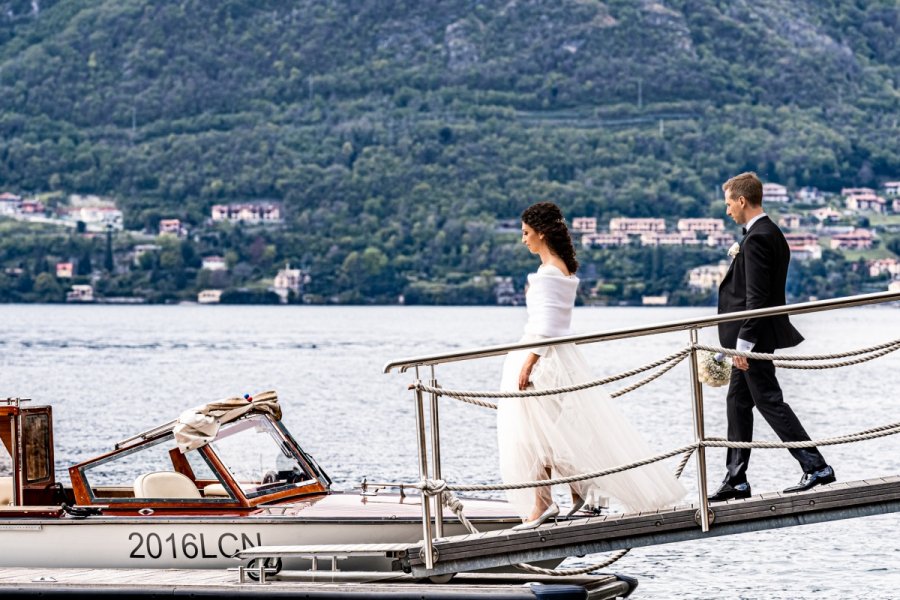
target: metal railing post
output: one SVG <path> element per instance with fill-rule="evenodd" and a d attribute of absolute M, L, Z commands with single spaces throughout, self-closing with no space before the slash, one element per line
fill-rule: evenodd
<path fill-rule="evenodd" d="M 421 388 L 417 385 L 415 392 L 416 399 L 415 403 L 417 427 L 417 432 L 420 480 L 424 483 L 429 477 L 428 470 L 427 441 L 425 429 L 424 402 Z M 423 489 L 421 500 L 422 508 L 423 534 L 423 559 L 427 569 L 433 569 L 433 539 L 431 527 L 430 501 L 428 496 Z M 417 366 L 416 371 L 416 383 L 421 383 Z"/>
<path fill-rule="evenodd" d="M 439 413 L 439 398 L 437 393 L 431 393 L 431 400 L 430 410 L 431 418 L 431 431 L 432 471 L 434 479 L 438 480 L 442 479 L 440 444 Z M 434 533 L 437 538 L 442 538 L 444 533 L 443 520 L 442 494 L 434 496 L 435 528 Z M 428 385 L 433 388 L 437 388 L 437 383 L 434 366 L 432 364 L 430 368 L 431 374 L 431 378 Z"/>
<path fill-rule="evenodd" d="M 695 327 L 690 330 L 691 354 L 690 366 L 691 376 L 694 435 L 695 442 L 705 441 L 705 436 L 702 389 L 699 375 L 697 356 L 697 351 L 694 346 L 698 343 L 698 331 Z M 700 445 L 697 449 L 697 474 L 699 491 L 700 521 L 702 532 L 708 532 L 710 527 L 709 512 L 709 505 L 707 493 L 707 481 L 705 447 Z"/>

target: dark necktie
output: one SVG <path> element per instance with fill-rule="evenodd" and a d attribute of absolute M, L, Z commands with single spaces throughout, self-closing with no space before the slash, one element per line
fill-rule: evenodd
<path fill-rule="evenodd" d="M 746 227 L 742 227 L 742 235 L 746 235 L 747 234 L 747 230 Z"/>

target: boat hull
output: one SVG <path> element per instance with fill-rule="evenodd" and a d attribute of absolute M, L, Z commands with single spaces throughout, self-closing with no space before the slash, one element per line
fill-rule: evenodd
<path fill-rule="evenodd" d="M 238 566 L 235 552 L 257 546 L 382 544 L 401 543 L 414 544 L 423 538 L 420 498 L 389 495 L 370 497 L 356 494 L 333 493 L 304 501 L 262 507 L 250 515 L 232 516 L 217 514 L 167 516 L 158 512 L 142 516 L 95 515 L 82 518 L 46 518 L 0 517 L 0 546 L 17 550 L 0 553 L 0 567 L 196 568 L 201 569 Z M 508 514 L 507 503 L 485 500 L 467 499 L 465 513 L 480 531 L 508 528 L 520 521 Z M 339 560 L 339 570 L 388 571 L 395 569 L 392 559 L 376 556 L 353 556 Z M 449 511 L 445 511 L 445 536 L 469 533 Z M 294 569 L 309 569 L 311 560 L 291 559 L 283 567 Z"/>
<path fill-rule="evenodd" d="M 43 567 L 190 568 L 202 569 L 237 566 L 236 552 L 255 546 L 301 545 L 378 544 L 401 542 L 414 543 L 422 538 L 421 521 L 372 522 L 344 520 L 330 522 L 301 520 L 296 518 L 256 518 L 228 519 L 193 517 L 162 519 L 146 519 L 93 517 L 80 520 L 67 519 L 6 522 L 0 521 L 0 545 L 16 551 L 0 553 L 0 567 Z M 353 557 L 339 563 L 340 570 L 392 570 L 392 560 L 379 557 Z M 445 535 L 465 534 L 461 525 L 447 523 Z M 310 562 L 296 559 L 284 568 L 309 568 Z"/>

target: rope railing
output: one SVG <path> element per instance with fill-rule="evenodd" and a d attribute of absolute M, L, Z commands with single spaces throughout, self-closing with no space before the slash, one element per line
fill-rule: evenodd
<path fill-rule="evenodd" d="M 444 480 L 429 480 L 409 485 L 418 489 L 427 495 L 436 495 L 446 490 L 454 492 L 495 491 L 534 488 L 573 483 L 620 473 L 664 460 L 680 454 L 691 453 L 701 447 L 756 449 L 793 449 L 837 445 L 880 438 L 900 433 L 900 421 L 855 433 L 818 440 L 787 442 L 764 441 L 750 442 L 729 441 L 721 438 L 706 438 L 681 447 L 636 461 L 598 471 L 556 478 L 503 484 L 448 485 Z"/>
<path fill-rule="evenodd" d="M 699 350 L 757 360 L 770 360 L 776 367 L 799 369 L 830 369 L 860 364 L 891 353 L 900 349 L 900 339 L 868 347 L 839 353 L 813 355 L 784 355 L 776 357 L 773 353 L 744 352 L 726 348 L 695 343 L 665 357 L 642 366 L 612 376 L 575 385 L 545 390 L 529 390 L 514 392 L 454 390 L 424 384 L 419 380 L 409 388 L 439 396 L 445 396 L 474 405 L 495 409 L 497 405 L 480 398 L 531 398 L 574 392 L 611 383 L 660 367 L 658 371 L 631 385 L 611 393 L 610 397 L 618 397 L 641 387 L 660 377 L 682 362 L 687 356 Z M 464 505 L 453 492 L 502 491 L 507 490 L 546 487 L 577 482 L 617 474 L 664 460 L 682 454 L 675 473 L 680 477 L 692 455 L 700 448 L 793 449 L 844 444 L 886 437 L 900 433 L 900 421 L 832 438 L 796 442 L 773 442 L 768 441 L 746 442 L 730 441 L 720 438 L 704 438 L 676 449 L 599 471 L 549 479 L 503 484 L 449 485 L 443 480 L 426 479 L 410 486 L 421 490 L 424 496 L 441 496 L 441 503 L 451 509 L 470 534 L 479 532 L 463 514 Z M 557 569 L 546 569 L 522 563 L 515 566 L 529 572 L 553 576 L 585 574 L 609 566 L 627 554 L 631 549 L 622 549 L 600 562 L 577 568 Z M 857 357 L 828 363 L 822 361 Z M 799 364 L 805 362 L 816 362 L 819 364 Z"/>
<path fill-rule="evenodd" d="M 475 391 L 448 389 L 437 386 L 430 386 L 419 381 L 411 385 L 409 389 L 417 389 L 427 393 L 448 397 L 482 407 L 496 409 L 496 403 L 477 400 L 481 398 L 528 398 L 549 396 L 573 392 L 600 386 L 627 378 L 654 368 L 662 366 L 659 371 L 632 385 L 610 393 L 613 398 L 626 394 L 656 379 L 676 366 L 694 349 L 758 360 L 772 360 L 776 367 L 802 369 L 819 369 L 836 368 L 863 363 L 888 354 L 900 349 L 900 339 L 881 344 L 847 352 L 819 355 L 778 355 L 771 353 L 744 352 L 716 346 L 697 344 L 680 350 L 665 357 L 642 366 L 611 376 L 574 385 L 542 390 L 507 391 Z M 819 361 L 863 355 L 868 355 L 854 360 L 835 363 L 812 365 L 793 365 L 792 362 Z M 775 358 L 787 359 L 779 361 Z"/>
<path fill-rule="evenodd" d="M 695 344 L 693 348 L 734 357 L 738 356 L 751 359 L 772 361 L 776 367 L 792 369 L 804 369 L 811 370 L 837 368 L 859 364 L 878 358 L 900 349 L 900 339 L 878 345 L 851 351 L 826 355 L 783 355 L 779 356 L 772 353 L 765 353 L 747 352 L 714 346 Z M 853 360 L 830 363 L 809 365 L 795 364 L 800 362 L 821 361 L 843 358 L 853 356 L 862 356 Z M 775 360 L 780 358 L 785 360 Z"/>
<path fill-rule="evenodd" d="M 631 385 L 611 393 L 610 397 L 618 397 L 649 383 L 672 369 L 690 354 L 690 349 L 686 348 L 663 358 L 638 368 L 627 371 L 611 376 L 575 385 L 543 390 L 530 390 L 513 392 L 491 391 L 472 391 L 445 389 L 439 386 L 430 386 L 419 381 L 410 385 L 410 389 L 416 389 L 424 392 L 452 398 L 467 403 L 486 408 L 496 409 L 498 405 L 478 398 L 521 398 L 540 397 L 573 392 L 600 386 L 636 375 L 656 367 L 663 366 L 659 371 Z"/>

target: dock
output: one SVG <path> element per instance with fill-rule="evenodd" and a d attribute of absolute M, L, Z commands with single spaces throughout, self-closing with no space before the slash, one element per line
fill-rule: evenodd
<path fill-rule="evenodd" d="M 422 545 L 408 547 L 400 563 L 415 576 L 427 576 L 470 571 L 633 548 L 815 523 L 891 513 L 900 511 L 900 476 L 832 483 L 807 492 L 788 494 L 771 492 L 743 499 L 711 504 L 709 513 L 710 529 L 705 533 L 701 530 L 698 506 L 693 504 L 644 513 L 602 515 L 546 524 L 535 530 L 523 531 L 503 530 L 438 539 L 433 542 L 434 569 L 426 569 Z"/>
<path fill-rule="evenodd" d="M 286 571 L 264 583 L 240 583 L 234 570 L 167 569 L 3 568 L 0 572 L 0 596 L 8 597 L 75 598 L 94 598 L 101 597 L 132 598 L 187 597 L 268 599 L 273 598 L 305 598 L 311 600 L 340 599 L 405 599 L 456 600 L 488 598 L 495 600 L 525 600 L 538 598 L 608 600 L 627 597 L 637 587 L 637 581 L 625 576 L 603 575 L 556 578 L 521 574 L 458 574 L 449 583 L 437 584 L 424 582 L 403 573 L 365 573 L 313 571 Z"/>

